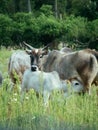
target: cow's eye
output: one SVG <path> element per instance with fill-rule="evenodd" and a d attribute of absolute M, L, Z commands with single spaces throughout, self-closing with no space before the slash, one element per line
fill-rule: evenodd
<path fill-rule="evenodd" d="M 76 86 L 80 84 L 79 83 L 75 83 Z"/>

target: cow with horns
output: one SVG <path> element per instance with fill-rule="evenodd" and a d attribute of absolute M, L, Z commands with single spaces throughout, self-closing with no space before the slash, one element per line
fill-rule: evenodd
<path fill-rule="evenodd" d="M 22 81 L 22 77 L 25 70 L 31 67 L 31 63 L 33 66 L 33 64 L 37 65 L 38 63 L 39 57 L 44 55 L 47 54 L 47 46 L 46 46 L 43 48 L 38 49 L 33 47 L 28 44 L 24 42 L 23 43 L 24 45 L 30 49 L 31 50 L 26 50 L 24 51 L 20 50 L 16 51 L 10 56 L 8 66 L 8 73 L 11 79 L 12 83 L 13 83 L 15 84 L 17 80 L 16 75 L 15 77 L 16 73 L 20 82 Z"/>
<path fill-rule="evenodd" d="M 75 77 L 77 77 L 82 83 L 84 87 L 84 92 L 89 91 L 90 93 L 90 88 L 92 84 L 95 81 L 96 77 L 98 81 L 97 74 L 98 76 L 98 52 L 94 50 L 89 49 L 85 49 L 83 50 L 77 51 L 70 53 L 66 55 L 65 55 L 58 51 L 54 50 L 50 53 L 49 54 L 42 65 L 43 69 L 43 71 L 47 72 L 56 71 L 58 72 L 61 79 L 69 79 Z"/>

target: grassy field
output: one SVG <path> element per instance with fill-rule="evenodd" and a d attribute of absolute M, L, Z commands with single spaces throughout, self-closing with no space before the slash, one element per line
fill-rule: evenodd
<path fill-rule="evenodd" d="M 16 91 L 10 92 L 9 91 L 10 85 L 10 81 L 7 70 L 8 62 L 8 60 L 10 56 L 13 51 L 9 51 L 5 49 L 1 49 L 0 52 L 0 71 L 2 72 L 4 79 L 3 84 L 0 88 L 0 130 L 50 130 L 98 130 L 98 98 L 96 94 L 96 87 L 92 85 L 92 95 L 85 94 L 84 97 L 82 94 L 81 96 L 73 94 L 70 98 L 64 99 L 60 93 L 59 94 L 55 92 L 49 102 L 49 105 L 46 109 L 43 105 L 43 99 L 40 95 L 40 98 L 37 98 L 36 95 L 33 90 L 26 94 L 23 104 L 21 104 L 20 99 L 20 95 L 18 89 Z M 21 85 L 17 84 L 17 88 L 21 87 L 19 86 Z"/>

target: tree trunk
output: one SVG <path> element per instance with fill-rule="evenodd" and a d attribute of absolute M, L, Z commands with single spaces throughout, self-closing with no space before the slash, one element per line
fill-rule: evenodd
<path fill-rule="evenodd" d="M 30 0 L 28 0 L 28 11 L 30 14 L 31 10 L 31 4 Z"/>
<path fill-rule="evenodd" d="M 20 12 L 20 0 L 14 0 L 15 9 L 15 13 L 18 12 Z"/>
<path fill-rule="evenodd" d="M 55 0 L 55 17 L 58 18 L 58 9 L 57 4 L 57 0 Z"/>

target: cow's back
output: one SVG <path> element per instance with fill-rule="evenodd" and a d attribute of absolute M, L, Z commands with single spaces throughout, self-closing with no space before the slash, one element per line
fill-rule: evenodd
<path fill-rule="evenodd" d="M 57 68 L 61 59 L 64 54 L 59 52 L 60 51 L 54 50 L 50 52 L 47 58 L 43 64 L 43 69 L 45 72 L 49 72 L 57 70 L 56 68 Z"/>
<path fill-rule="evenodd" d="M 9 59 L 8 70 L 8 72 L 13 82 L 15 83 L 14 79 L 14 75 L 15 73 L 19 76 L 20 82 L 22 77 L 22 76 L 25 70 L 29 68 L 30 68 L 30 57 L 25 51 L 21 51 L 19 50 L 15 52 L 14 52 Z"/>
<path fill-rule="evenodd" d="M 32 88 L 37 91 L 40 92 L 42 88 L 43 91 L 43 89 L 47 91 L 50 91 L 55 88 L 59 88 L 60 86 L 60 79 L 58 73 L 54 71 L 52 72 L 46 73 L 48 72 L 38 71 L 32 72 L 32 71 L 28 69 L 29 70 L 27 70 L 24 72 L 22 84 L 23 88 L 28 88 L 29 85 L 29 89 Z"/>
<path fill-rule="evenodd" d="M 74 66 L 72 62 L 74 62 L 71 60 L 75 60 L 73 58 L 75 57 L 75 53 L 74 52 L 71 54 L 65 54 L 61 53 L 58 51 L 52 51 L 48 57 L 45 63 L 44 64 L 43 70 L 46 72 L 57 71 L 59 74 L 61 79 L 67 79 L 71 77 L 73 77 L 73 75 L 77 75 L 77 73 L 75 69 L 74 70 Z M 72 69 L 72 73 L 71 71 Z"/>

